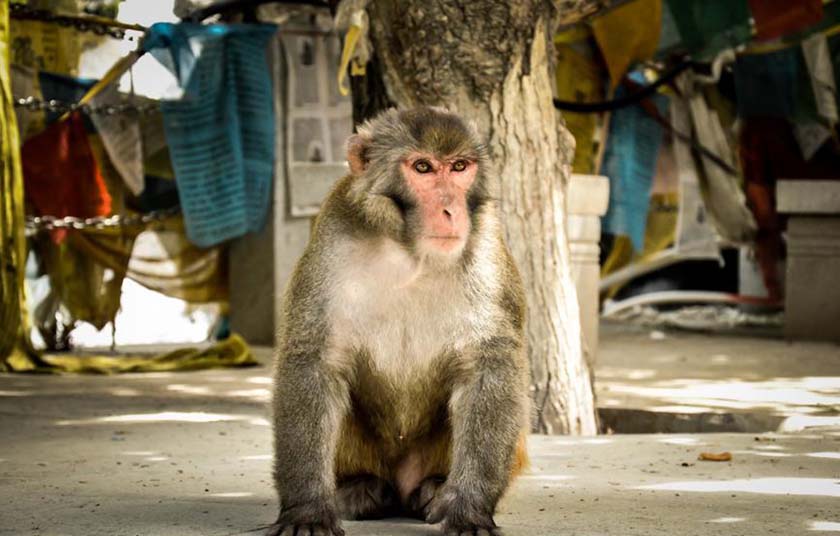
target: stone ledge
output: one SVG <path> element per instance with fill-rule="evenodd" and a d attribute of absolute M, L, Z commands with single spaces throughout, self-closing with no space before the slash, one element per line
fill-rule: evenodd
<path fill-rule="evenodd" d="M 598 175 L 572 174 L 567 189 L 567 209 L 569 215 L 586 215 L 601 216 L 606 213 L 609 199 L 609 181 L 607 177 Z"/>
<path fill-rule="evenodd" d="M 840 214 L 840 180 L 780 180 L 777 184 L 777 209 L 780 213 L 803 214 Z"/>

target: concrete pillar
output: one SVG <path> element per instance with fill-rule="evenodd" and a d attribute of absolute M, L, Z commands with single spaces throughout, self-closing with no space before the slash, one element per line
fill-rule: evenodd
<path fill-rule="evenodd" d="M 572 174 L 567 191 L 567 224 L 570 247 L 572 272 L 578 295 L 581 317 L 581 324 L 587 357 L 590 365 L 594 364 L 598 343 L 599 303 L 599 244 L 601 232 L 600 218 L 607 211 L 609 196 L 609 182 L 607 177 L 592 175 Z"/>
<path fill-rule="evenodd" d="M 779 213 L 789 214 L 786 237 L 787 257 L 785 280 L 785 334 L 790 338 L 813 339 L 840 341 L 840 285 L 837 278 L 840 273 L 840 181 L 793 180 L 777 182 L 777 204 Z"/>

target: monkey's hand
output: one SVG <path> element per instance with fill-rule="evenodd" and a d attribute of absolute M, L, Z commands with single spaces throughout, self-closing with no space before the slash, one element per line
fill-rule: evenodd
<path fill-rule="evenodd" d="M 318 502 L 313 502 L 285 507 L 280 514 L 277 521 L 272 525 L 265 536 L 344 536 L 345 533 L 341 526 L 334 508 Z"/>
<path fill-rule="evenodd" d="M 468 492 L 464 492 L 445 483 L 432 500 L 428 507 L 427 522 L 432 524 L 441 522 L 445 536 L 502 536 L 492 517 L 492 507 L 482 503 L 480 497 L 474 496 Z"/>

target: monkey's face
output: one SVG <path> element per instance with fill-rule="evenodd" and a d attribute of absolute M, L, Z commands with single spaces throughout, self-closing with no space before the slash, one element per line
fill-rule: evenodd
<path fill-rule="evenodd" d="M 415 233 L 416 247 L 422 255 L 444 254 L 449 255 L 460 253 L 464 246 L 470 230 L 470 220 L 467 202 L 467 194 L 475 180 L 477 168 L 476 162 L 465 157 L 457 156 L 438 158 L 430 153 L 416 152 L 409 155 L 400 165 L 400 172 L 417 207 L 417 217 L 419 221 L 419 230 Z"/>
<path fill-rule="evenodd" d="M 486 160 L 483 146 L 474 130 L 454 114 L 436 108 L 417 108 L 409 110 L 389 110 L 361 126 L 358 133 L 348 140 L 348 162 L 355 179 L 349 195 L 372 231 L 401 243 L 410 251 L 420 257 L 451 261 L 460 257 L 476 224 L 477 215 L 488 198 L 483 171 Z"/>

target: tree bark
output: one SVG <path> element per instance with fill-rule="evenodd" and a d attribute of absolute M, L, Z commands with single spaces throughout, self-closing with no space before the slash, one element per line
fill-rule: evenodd
<path fill-rule="evenodd" d="M 556 5 L 540 0 L 501 2 L 494 0 L 372 0 L 368 5 L 371 41 L 375 55 L 374 72 L 381 71 L 387 98 L 377 97 L 381 106 L 388 102 L 402 106 L 441 105 L 475 121 L 488 138 L 507 242 L 523 276 L 528 302 L 527 332 L 531 365 L 534 408 L 533 430 L 541 433 L 593 434 L 597 432 L 591 374 L 583 355 L 578 303 L 571 273 L 565 221 L 565 190 L 575 143 L 552 104 L 551 47 L 552 29 L 560 8 L 589 1 L 567 0 Z M 362 117 L 375 111 L 369 104 L 375 83 L 355 81 L 354 90 L 362 82 L 364 95 L 354 95 L 355 107 Z"/>

